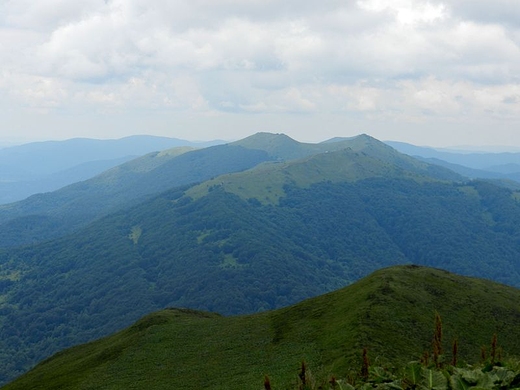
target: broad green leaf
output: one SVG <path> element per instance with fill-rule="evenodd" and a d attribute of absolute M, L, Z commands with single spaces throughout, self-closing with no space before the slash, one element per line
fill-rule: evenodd
<path fill-rule="evenodd" d="M 447 389 L 447 380 L 445 376 L 440 372 L 435 370 L 422 368 L 422 374 L 421 387 L 428 389 L 443 390 Z"/>
<path fill-rule="evenodd" d="M 386 390 L 403 390 L 403 388 L 400 381 L 395 381 L 391 382 L 381 383 L 376 386 L 377 389 Z"/>
<path fill-rule="evenodd" d="M 412 385 L 418 385 L 421 379 L 421 375 L 422 367 L 420 363 L 414 362 L 415 363 L 411 363 L 406 366 L 405 371 L 404 377 L 406 382 Z"/>
<path fill-rule="evenodd" d="M 365 383 L 363 383 L 359 389 L 360 390 L 369 390 L 373 389 L 373 387 L 371 383 L 367 382 Z"/>
<path fill-rule="evenodd" d="M 516 377 L 515 372 L 512 371 L 502 367 L 494 367 L 492 371 L 489 373 L 496 375 L 495 385 L 496 384 L 497 384 L 502 387 L 506 387 L 510 385 L 511 383 L 515 378 Z"/>
<path fill-rule="evenodd" d="M 463 379 L 461 375 L 457 374 L 455 374 L 450 377 L 450 384 L 452 389 L 455 390 L 468 390 L 471 386 Z"/>
<path fill-rule="evenodd" d="M 486 372 L 488 373 L 482 373 L 482 376 L 480 377 L 476 387 L 481 388 L 487 389 L 491 389 L 495 388 L 495 384 L 499 379 L 497 375 L 495 373 L 491 372 Z"/>
<path fill-rule="evenodd" d="M 458 368 L 455 372 L 461 376 L 469 385 L 473 386 L 477 385 L 483 376 L 485 375 L 481 370 L 477 369 L 462 369 Z"/>
<path fill-rule="evenodd" d="M 387 382 L 392 381 L 393 379 L 392 375 L 381 367 L 372 367 L 369 369 L 370 379 L 370 380 L 376 383 Z"/>

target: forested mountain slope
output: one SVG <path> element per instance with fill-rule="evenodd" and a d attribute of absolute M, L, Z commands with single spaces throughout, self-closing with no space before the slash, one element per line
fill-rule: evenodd
<path fill-rule="evenodd" d="M 337 379 L 359 375 L 362 349 L 367 348 L 371 364 L 399 367 L 412 360 L 418 360 L 426 350 L 431 352 L 435 313 L 442 318 L 443 349 L 446 362 L 451 360 L 453 339 L 458 341 L 458 359 L 461 365 L 479 361 L 481 345 L 490 345 L 493 334 L 498 335 L 498 346 L 504 356 L 520 355 L 520 330 L 518 326 L 520 293 L 517 289 L 486 281 L 454 275 L 441 270 L 412 266 L 400 266 L 380 270 L 346 288 L 302 302 L 287 308 L 246 316 L 224 317 L 212 313 L 181 309 L 169 309 L 148 315 L 127 329 L 104 339 L 64 351 L 38 365 L 35 369 L 3 389 L 7 390 L 94 389 L 226 389 L 230 390 L 261 389 L 265 373 L 269 375 L 273 389 L 296 388 L 297 374 L 301 362 L 305 360 L 315 379 L 329 378 L 333 374 Z"/>
<path fill-rule="evenodd" d="M 188 191 L 189 196 L 196 199 L 206 194 L 212 189 L 221 188 L 227 192 L 236 194 L 245 199 L 255 199 L 263 203 L 277 203 L 279 198 L 284 196 L 286 186 L 294 186 L 307 189 L 311 184 L 326 182 L 348 182 L 377 177 L 394 178 L 409 178 L 420 181 L 440 180 L 445 181 L 462 181 L 463 177 L 445 168 L 423 162 L 398 152 L 374 138 L 364 135 L 353 138 L 335 143 L 334 142 L 318 144 L 325 149 L 320 153 L 311 154 L 296 160 L 290 160 L 284 163 L 277 162 L 264 164 L 256 169 L 243 172 L 238 174 L 224 175 L 201 184 Z"/>
<path fill-rule="evenodd" d="M 189 188 L 176 188 L 134 207 L 108 216 L 69 236 L 46 243 L 0 253 L 1 301 L 0 305 L 3 379 L 7 379 L 62 348 L 108 334 L 129 324 L 148 312 L 170 306 L 181 306 L 227 314 L 248 313 L 285 306 L 346 285 L 377 269 L 396 264 L 411 263 L 435 266 L 468 275 L 481 276 L 513 285 L 520 285 L 520 245 L 520 207 L 518 193 L 483 182 L 448 181 L 452 172 L 403 156 L 368 136 L 356 140 L 363 146 L 310 156 L 294 161 L 262 164 L 248 171 L 226 176 Z"/>
<path fill-rule="evenodd" d="M 70 185 L 54 192 L 35 195 L 22 201 L 0 206 L 0 247 L 11 247 L 40 242 L 65 235 L 108 213 L 136 204 L 145 198 L 177 186 L 204 181 L 223 174 L 245 170 L 265 161 L 284 161 L 312 155 L 319 152 L 332 151 L 359 147 L 359 140 L 355 138 L 327 145 L 300 143 L 282 134 L 259 133 L 245 139 L 226 145 L 220 145 L 199 150 L 193 150 L 189 147 L 182 147 L 152 153 L 109 170 L 91 179 Z"/>
<path fill-rule="evenodd" d="M 155 152 L 111 169 L 91 179 L 71 185 L 51 193 L 39 194 L 19 202 L 0 206 L 0 247 L 10 247 L 39 242 L 65 235 L 104 215 L 142 201 L 145 197 L 153 195 L 174 187 L 206 180 L 224 173 L 240 171 L 254 166 L 269 159 L 267 152 L 229 145 L 221 145 L 199 150 L 188 148 L 177 148 L 160 152 Z"/>

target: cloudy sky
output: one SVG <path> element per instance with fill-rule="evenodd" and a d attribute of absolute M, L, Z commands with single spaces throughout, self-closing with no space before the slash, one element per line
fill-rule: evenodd
<path fill-rule="evenodd" d="M 424 145 L 520 145 L 520 5 L 517 0 L 337 0 L 0 0 L 0 141 L 23 141 L 80 137 L 117 138 L 132 134 L 151 134 L 196 140 L 211 139 L 238 139 L 258 131 L 283 132 L 301 141 L 318 141 L 333 137 L 366 133 L 383 140 L 398 140 Z"/>

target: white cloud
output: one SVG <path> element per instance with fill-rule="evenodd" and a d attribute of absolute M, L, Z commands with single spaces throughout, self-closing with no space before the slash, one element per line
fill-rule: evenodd
<path fill-rule="evenodd" d="M 405 0 L 394 0 L 391 2 L 383 0 L 358 0 L 358 4 L 360 8 L 375 12 L 387 12 L 393 15 L 396 21 L 401 24 L 408 24 L 431 23 L 444 19 L 446 7 L 443 3 L 434 3 L 421 1 Z"/>
<path fill-rule="evenodd" d="M 185 113 L 186 117 L 221 113 L 250 114 L 259 120 L 265 115 L 277 115 L 283 123 L 284 116 L 302 113 L 306 115 L 353 115 L 369 124 L 376 119 L 407 123 L 426 123 L 435 119 L 469 124 L 475 118 L 512 123 L 518 113 L 520 62 L 520 28 L 516 1 L 451 0 L 447 1 L 405 0 L 311 1 L 247 0 L 183 0 L 147 2 L 143 0 L 69 1 L 62 0 L 14 1 L 0 0 L 0 93 L 10 98 L 1 100 L 4 109 L 40 108 L 54 113 L 90 113 L 101 122 L 104 114 L 116 112 L 123 117 L 130 109 Z"/>
<path fill-rule="evenodd" d="M 72 2 L 65 0 L 49 0 L 39 1 L 23 0 L 9 1 L 3 0 L 0 4 L 2 18 L 2 24 L 16 28 L 46 32 L 51 32 L 58 27 L 74 22 L 81 21 L 86 15 L 97 10 L 104 5 L 102 1 L 97 2 L 85 0 L 79 0 Z"/>
<path fill-rule="evenodd" d="M 447 3 L 454 17 L 464 20 L 472 20 L 478 23 L 487 24 L 497 24 L 512 27 L 520 27 L 520 9 L 517 0 L 495 0 L 491 1 L 485 0 L 454 0 Z"/>

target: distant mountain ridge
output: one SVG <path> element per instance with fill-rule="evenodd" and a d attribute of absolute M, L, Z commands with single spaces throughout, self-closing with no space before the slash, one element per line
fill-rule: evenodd
<path fill-rule="evenodd" d="M 326 161 L 333 162 L 334 157 L 327 154 L 342 151 L 349 153 L 364 153 L 367 157 L 360 156 L 356 158 L 370 158 L 383 159 L 385 164 L 401 164 L 400 169 L 422 170 L 429 175 L 447 180 L 461 180 L 461 177 L 448 170 L 419 162 L 401 154 L 380 142 L 366 135 L 336 142 L 316 144 L 300 143 L 283 134 L 258 133 L 239 141 L 196 150 L 185 147 L 152 153 L 109 170 L 83 182 L 75 183 L 54 192 L 35 195 L 22 201 L 6 205 L 0 205 L 0 247 L 11 247 L 33 243 L 63 236 L 108 213 L 135 204 L 143 199 L 174 187 L 204 181 L 223 174 L 246 170 L 262 162 L 285 163 L 290 165 L 276 165 L 272 175 L 284 175 L 292 169 L 290 161 L 308 156 L 322 168 L 309 176 L 306 172 L 292 172 L 307 183 L 313 174 L 317 181 L 324 179 L 330 167 Z M 282 176 L 277 181 L 279 195 L 288 176 Z M 256 181 L 255 175 L 263 175 L 263 168 L 255 173 L 245 175 Z M 206 189 L 218 183 L 214 181 L 205 184 Z M 266 198 L 277 198 L 270 195 L 265 193 Z M 365 164 L 360 161 L 357 166 Z M 381 175 L 387 174 L 382 170 Z"/>
<path fill-rule="evenodd" d="M 409 361 L 418 360 L 431 346 L 435 312 L 442 317 L 444 354 L 446 361 L 451 358 L 451 342 L 458 340 L 458 361 L 471 363 L 479 360 L 481 345 L 489 345 L 493 334 L 498 334 L 499 345 L 507 355 L 520 355 L 520 330 L 518 326 L 520 290 L 487 281 L 459 276 L 441 270 L 414 266 L 400 266 L 380 270 L 345 288 L 279 310 L 246 316 L 222 317 L 217 314 L 184 309 L 169 309 L 148 315 L 123 331 L 100 340 L 66 350 L 39 364 L 35 369 L 2 389 L 9 390 L 102 388 L 107 390 L 129 388 L 138 390 L 155 389 L 260 389 L 267 373 L 275 389 L 294 388 L 298 368 L 303 360 L 316 378 L 341 378 L 358 373 L 361 366 L 361 349 L 366 348 L 373 365 L 401 367 Z"/>
<path fill-rule="evenodd" d="M 182 146 L 199 147 L 205 147 L 223 143 L 223 141 L 201 142 L 192 142 L 174 138 L 147 136 L 142 135 L 109 140 L 78 138 L 62 141 L 54 141 L 36 142 L 0 149 L 0 204 L 18 201 L 36 193 L 46 192 L 56 190 L 66 185 L 87 179 L 105 170 L 129 160 L 148 153 Z"/>
<path fill-rule="evenodd" d="M 265 152 L 229 145 L 219 145 L 197 150 L 185 147 L 152 153 L 113 168 L 91 179 L 71 185 L 50 193 L 34 195 L 20 202 L 0 206 L 0 247 L 9 247 L 44 241 L 62 236 L 71 232 L 106 214 L 137 203 L 145 198 L 174 187 L 202 181 L 221 174 L 247 169 L 269 159 Z"/>
<path fill-rule="evenodd" d="M 10 180 L 0 182 L 0 205 L 11 203 L 25 199 L 30 196 L 39 193 L 44 193 L 54 191 L 73 183 L 87 180 L 102 172 L 136 158 L 136 156 L 128 156 L 109 160 L 98 160 L 82 163 L 76 166 L 57 172 L 39 177 L 34 177 L 33 179 L 19 180 Z"/>
<path fill-rule="evenodd" d="M 212 146 L 220 141 L 199 143 L 173 138 L 141 135 L 125 137 L 120 139 L 112 139 L 106 140 L 82 138 L 77 138 L 61 141 L 51 141 L 37 142 L 0 149 L 0 167 L 5 167 L 5 164 L 15 165 L 20 172 L 39 174 L 49 174 L 64 170 L 86 162 L 119 158 L 130 156 L 139 156 L 148 153 L 183 146 L 196 146 L 203 147 Z"/>
<path fill-rule="evenodd" d="M 74 139 L 63 141 L 55 141 L 37 142 L 0 149 L 0 205 L 22 200 L 34 194 L 54 191 L 70 184 L 88 179 L 108 169 L 147 153 L 183 146 L 202 148 L 224 143 L 224 141 L 192 142 L 174 138 L 147 136 L 132 136 L 116 140 Z M 420 147 L 403 143 L 390 141 L 387 143 L 404 153 L 423 158 L 438 158 L 430 161 L 449 168 L 460 174 L 475 178 L 507 179 L 520 182 L 520 164 L 519 153 L 473 153 L 469 151 L 459 152 Z M 323 152 L 331 145 L 354 139 L 355 137 L 345 138 L 337 137 L 318 144 L 300 143 L 283 134 L 259 133 L 251 137 L 237 141 L 232 144 L 248 148 L 252 147 L 266 151 L 275 160 L 285 161 Z M 483 169 L 482 160 L 490 160 Z M 457 168 L 461 165 L 468 168 Z"/>
<path fill-rule="evenodd" d="M 431 162 L 435 161 L 461 174 L 474 178 L 507 179 L 520 182 L 520 152 L 503 152 L 497 153 L 465 151 L 461 152 L 417 146 L 401 142 L 387 141 L 386 143 L 401 152 L 412 156 L 416 156 Z"/>
<path fill-rule="evenodd" d="M 345 140 L 316 144 L 289 143 L 288 137 L 278 135 L 285 146 L 289 144 L 294 147 L 286 154 L 300 159 L 290 160 L 284 163 L 277 162 L 267 164 L 252 171 L 215 178 L 189 190 L 187 195 L 197 198 L 203 195 L 216 186 L 221 187 L 226 191 L 236 194 L 245 199 L 255 198 L 261 202 L 272 202 L 277 203 L 279 198 L 284 195 L 284 186 L 289 184 L 305 187 L 324 181 L 339 182 L 360 180 L 369 177 L 394 177 L 406 175 L 438 180 L 460 181 L 464 178 L 449 170 L 439 167 L 433 164 L 423 163 L 397 152 L 392 148 L 377 140 L 367 135 L 362 135 Z M 262 142 L 260 148 L 275 157 L 279 158 L 284 154 L 277 154 L 278 147 L 274 148 Z M 262 185 L 267 171 L 269 184 Z M 265 139 L 265 134 L 260 136 Z"/>

